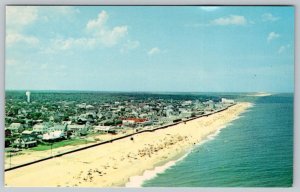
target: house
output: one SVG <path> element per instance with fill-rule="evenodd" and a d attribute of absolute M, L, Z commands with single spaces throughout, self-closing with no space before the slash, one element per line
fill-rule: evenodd
<path fill-rule="evenodd" d="M 82 114 L 77 120 L 77 124 L 82 124 L 80 125 L 86 124 L 87 120 L 88 122 L 87 118 L 85 118 Z"/>
<path fill-rule="evenodd" d="M 180 117 L 184 118 L 188 118 L 192 116 L 192 112 L 190 112 L 192 111 L 182 110 L 180 114 Z"/>
<path fill-rule="evenodd" d="M 91 105 L 87 105 L 86 108 L 87 111 L 90 112 L 96 112 L 97 110 L 95 107 Z"/>
<path fill-rule="evenodd" d="M 110 126 L 103 126 L 99 125 L 94 127 L 94 131 L 99 132 L 105 133 L 103 132 L 109 133 L 107 132 L 113 128 Z"/>
<path fill-rule="evenodd" d="M 221 103 L 228 104 L 234 104 L 234 100 L 230 99 L 221 98 Z"/>
<path fill-rule="evenodd" d="M 35 124 L 33 127 L 33 131 L 35 132 L 42 133 L 46 133 L 48 130 L 48 125 L 44 124 Z"/>
<path fill-rule="evenodd" d="M 83 104 L 78 104 L 75 106 L 81 109 L 85 109 L 86 107 L 86 103 L 81 103 Z"/>
<path fill-rule="evenodd" d="M 125 124 L 131 124 L 142 123 L 148 120 L 144 118 L 124 118 L 126 119 L 122 119 L 122 123 Z"/>
<path fill-rule="evenodd" d="M 174 110 L 170 108 L 169 107 L 166 111 L 166 116 L 169 117 L 174 116 Z"/>
<path fill-rule="evenodd" d="M 36 138 L 35 138 L 31 136 L 23 136 L 21 137 L 16 139 L 13 143 L 13 144 L 15 147 L 24 148 L 28 148 L 37 146 L 37 142 Z"/>
<path fill-rule="evenodd" d="M 127 125 L 131 125 L 135 124 L 135 121 L 132 119 L 124 119 L 123 121 L 122 119 L 122 124 Z"/>
<path fill-rule="evenodd" d="M 49 128 L 48 131 L 52 131 L 51 132 L 55 131 L 59 131 L 63 132 L 67 130 L 67 125 L 54 125 L 54 126 Z"/>
<path fill-rule="evenodd" d="M 67 125 L 67 129 L 73 133 L 77 134 L 78 135 L 86 135 L 88 130 L 88 127 L 86 125 L 72 124 L 71 125 Z"/>
<path fill-rule="evenodd" d="M 210 111 L 211 110 L 215 109 L 215 105 L 214 101 L 210 100 L 206 102 L 204 102 L 205 107 L 206 105 L 206 110 Z"/>
<path fill-rule="evenodd" d="M 54 131 L 47 133 L 43 134 L 42 139 L 47 141 L 51 140 L 55 140 L 64 138 L 65 135 L 63 131 Z"/>
<path fill-rule="evenodd" d="M 187 106 L 192 104 L 192 102 L 193 101 L 190 100 L 182 102 L 182 106 Z"/>
<path fill-rule="evenodd" d="M 30 135 L 34 132 L 32 131 L 26 130 L 22 132 L 22 135 Z"/>
<path fill-rule="evenodd" d="M 20 123 L 13 123 L 7 128 L 10 130 L 15 133 L 20 132 L 22 132 L 24 129 L 23 125 Z"/>

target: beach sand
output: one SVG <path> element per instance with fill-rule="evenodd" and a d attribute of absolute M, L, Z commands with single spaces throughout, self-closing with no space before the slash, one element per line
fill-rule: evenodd
<path fill-rule="evenodd" d="M 271 93 L 263 92 L 257 92 L 259 93 L 248 94 L 247 96 L 258 97 L 262 97 L 269 96 L 273 95 Z"/>
<path fill-rule="evenodd" d="M 206 117 L 203 117 L 153 132 L 143 133 L 134 136 L 133 142 L 130 138 L 125 138 L 117 141 L 70 154 L 17 169 L 5 172 L 5 186 L 32 187 L 36 186 L 51 187 L 72 187 L 76 186 L 83 187 L 122 187 L 128 182 L 130 177 L 137 175 L 142 175 L 145 170 L 150 170 L 167 162 L 181 157 L 196 144 L 204 140 L 210 135 L 222 128 L 228 123 L 235 119 L 251 105 L 250 103 L 239 103 L 226 110 Z"/>

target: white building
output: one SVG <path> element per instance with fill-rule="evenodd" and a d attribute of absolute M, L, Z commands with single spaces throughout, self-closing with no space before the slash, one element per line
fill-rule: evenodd
<path fill-rule="evenodd" d="M 185 100 L 182 104 L 182 106 L 187 106 L 192 104 L 192 101 L 190 100 L 186 101 Z"/>
<path fill-rule="evenodd" d="M 50 140 L 59 139 L 64 137 L 64 132 L 60 131 L 54 131 L 52 132 L 51 132 L 43 134 L 42 140 L 43 139 L 44 140 Z"/>
<path fill-rule="evenodd" d="M 113 128 L 110 126 L 102 126 L 98 125 L 100 126 L 95 126 L 94 129 L 94 131 L 105 132 L 107 132 L 111 129 Z"/>
<path fill-rule="evenodd" d="M 229 104 L 233 104 L 234 102 L 234 100 L 230 99 L 222 98 L 221 101 L 222 103 Z"/>
<path fill-rule="evenodd" d="M 122 120 L 122 124 L 127 125 L 131 125 L 135 124 L 135 121 L 132 119 L 124 119 L 126 120 Z"/>

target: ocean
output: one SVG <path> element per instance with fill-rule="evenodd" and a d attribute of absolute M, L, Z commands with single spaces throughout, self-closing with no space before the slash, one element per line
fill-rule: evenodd
<path fill-rule="evenodd" d="M 293 180 L 293 94 L 276 94 L 271 96 L 261 97 L 234 96 L 240 100 L 253 102 L 254 106 L 250 108 L 237 119 L 232 122 L 215 134 L 211 136 L 202 144 L 197 145 L 189 154 L 175 162 L 170 162 L 166 165 L 149 172 L 146 175 L 142 184 L 143 187 L 287 187 L 292 186 Z"/>

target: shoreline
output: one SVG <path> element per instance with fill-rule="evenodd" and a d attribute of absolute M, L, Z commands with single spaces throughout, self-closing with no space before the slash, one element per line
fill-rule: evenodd
<path fill-rule="evenodd" d="M 192 153 L 195 148 L 207 142 L 212 140 L 220 134 L 221 130 L 225 128 L 232 123 L 230 122 L 226 124 L 218 129 L 213 133 L 209 135 L 203 140 L 199 143 L 195 144 L 195 145 L 190 147 L 185 153 L 183 153 L 176 158 L 170 159 L 170 160 L 163 163 L 163 162 L 155 166 L 154 167 L 153 169 L 149 170 L 145 170 L 142 175 L 138 175 L 130 177 L 128 182 L 125 185 L 126 188 L 138 188 L 142 187 L 143 183 L 148 180 L 150 180 L 156 177 L 158 175 L 157 174 L 165 172 L 168 169 L 174 166 L 179 162 L 183 160 L 191 153 Z M 235 121 L 235 120 L 240 118 L 240 116 L 239 116 L 231 121 Z"/>
<path fill-rule="evenodd" d="M 134 136 L 134 142 L 127 138 L 121 139 L 108 144 L 83 150 L 17 169 L 5 172 L 5 186 L 38 186 L 57 187 L 55 186 L 70 187 L 76 186 L 85 187 L 107 187 L 124 186 L 132 176 L 141 175 L 146 171 L 176 159 L 184 154 L 197 143 L 201 142 L 227 124 L 235 119 L 248 108 L 252 105 L 249 103 L 239 103 L 227 109 L 211 115 L 207 117 L 203 117 L 191 120 L 187 122 L 178 124 L 171 127 L 150 132 L 141 133 Z"/>

